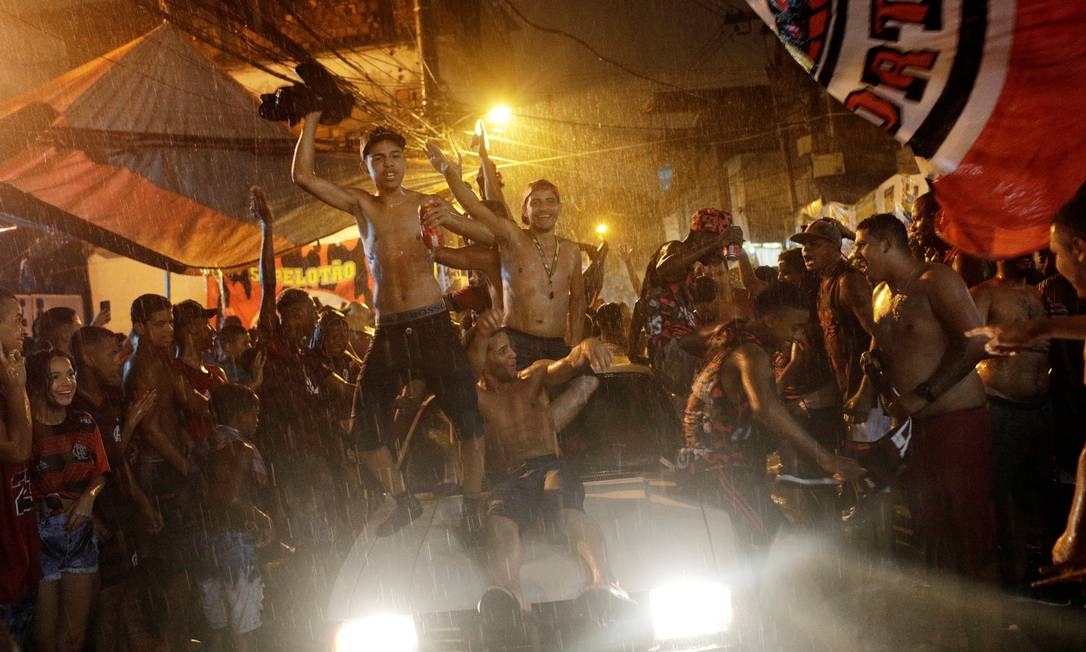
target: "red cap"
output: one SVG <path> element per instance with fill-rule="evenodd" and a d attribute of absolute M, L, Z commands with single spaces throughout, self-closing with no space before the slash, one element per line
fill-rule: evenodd
<path fill-rule="evenodd" d="M 728 227 L 732 226 L 732 217 L 729 212 L 714 208 L 703 208 L 698 210 L 692 215 L 690 223 L 690 231 L 706 231 L 718 233 L 723 233 Z"/>

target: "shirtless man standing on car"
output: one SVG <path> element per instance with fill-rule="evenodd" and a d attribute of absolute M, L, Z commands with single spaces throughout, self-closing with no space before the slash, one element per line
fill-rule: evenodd
<path fill-rule="evenodd" d="M 477 374 L 479 403 L 487 428 L 487 467 L 490 486 L 486 519 L 487 567 L 494 585 L 479 603 L 484 615 L 528 610 L 519 584 L 522 553 L 520 531 L 541 517 L 553 517 L 591 573 L 590 591 L 598 590 L 622 600 L 629 599 L 618 586 L 608 564 L 604 539 L 598 525 L 583 512 L 584 487 L 573 468 L 561 457 L 556 434 L 573 419 L 599 385 L 596 376 L 577 376 L 588 366 L 600 372 L 611 365 L 611 353 L 595 338 L 583 340 L 563 359 L 535 361 L 529 368 L 517 371 L 517 355 L 506 328 L 498 328 L 501 316 L 491 309 L 480 320 L 470 337 L 469 357 L 473 371 Z M 548 401 L 546 389 L 569 383 L 553 401 Z"/>
<path fill-rule="evenodd" d="M 485 234 L 480 234 L 480 225 L 490 232 L 500 254 L 504 304 L 503 327 L 516 352 L 518 370 L 523 370 L 538 359 L 563 359 L 582 338 L 586 304 L 579 245 L 555 235 L 555 227 L 562 208 L 558 187 L 542 178 L 529 184 L 522 206 L 522 221 L 529 226 L 524 230 L 510 220 L 501 218 L 483 204 L 463 180 L 460 166 L 450 161 L 434 142 L 427 145 L 427 153 L 433 167 L 444 176 L 458 202 L 479 224 L 475 224 L 448 211 L 434 213 L 433 222 L 476 241 L 487 242 Z"/>
<path fill-rule="evenodd" d="M 396 510 L 375 530 L 379 537 L 388 535 L 414 520 L 422 513 L 421 504 L 408 491 L 387 447 L 396 396 L 409 381 L 422 380 L 436 394 L 439 406 L 455 425 L 461 442 L 464 494 L 477 499 L 481 490 L 483 426 L 473 386 L 473 378 L 435 278 L 433 257 L 420 238 L 419 206 L 438 199 L 403 188 L 405 138 L 394 131 L 379 126 L 369 134 L 361 150 L 362 160 L 376 188 L 376 194 L 355 188 L 345 188 L 319 176 L 315 170 L 315 135 L 321 112 L 307 114 L 294 157 L 292 172 L 293 182 L 328 205 L 351 214 L 356 220 L 374 282 L 374 304 L 377 326 L 356 391 L 352 432 L 364 464 L 396 499 Z M 431 214 L 449 210 L 444 203 L 432 210 Z"/>

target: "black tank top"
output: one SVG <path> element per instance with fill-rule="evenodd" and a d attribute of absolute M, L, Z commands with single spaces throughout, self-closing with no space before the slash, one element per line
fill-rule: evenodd
<path fill-rule="evenodd" d="M 859 387 L 863 373 L 859 362 L 860 354 L 868 349 L 870 344 L 870 337 L 862 327 L 850 308 L 841 299 L 841 283 L 847 275 L 862 274 L 842 259 L 829 274 L 821 280 L 818 304 L 819 321 L 824 335 L 825 348 L 834 372 L 835 378 L 843 399 L 851 397 Z"/>

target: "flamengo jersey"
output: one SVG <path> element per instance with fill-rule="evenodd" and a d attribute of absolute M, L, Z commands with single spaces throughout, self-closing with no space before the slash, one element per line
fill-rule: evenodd
<path fill-rule="evenodd" d="M 929 162 L 939 177 L 934 184 L 943 215 L 937 226 L 940 236 L 969 253 L 997 259 L 1032 252 L 1047 245 L 1052 216 L 1086 179 L 1086 123 L 1074 117 L 1086 98 L 1086 7 L 1082 0 L 746 0 L 785 43 L 790 53 L 829 94 L 853 111 L 880 126 Z"/>
<path fill-rule="evenodd" d="M 100 432 L 92 417 L 86 412 L 69 409 L 66 418 L 60 425 L 52 426 L 34 421 L 33 450 L 32 454 L 35 489 L 42 496 L 55 493 L 66 499 L 78 499 L 92 479 L 109 473 L 110 469 Z"/>
<path fill-rule="evenodd" d="M 34 497 L 28 464 L 0 465 L 0 503 L 0 592 L 0 605 L 19 601 L 27 592 L 35 590 L 40 578 L 40 541 L 37 531 Z"/>

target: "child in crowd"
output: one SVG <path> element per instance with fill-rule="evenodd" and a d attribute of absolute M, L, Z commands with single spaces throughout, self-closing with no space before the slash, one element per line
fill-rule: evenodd
<path fill-rule="evenodd" d="M 267 469 L 260 453 L 251 441 L 259 423 L 260 402 L 256 394 L 244 385 L 228 384 L 211 390 L 210 409 L 215 426 L 212 435 L 199 443 L 191 455 L 190 488 L 195 494 L 193 503 L 197 514 L 195 550 L 202 563 L 196 571 L 204 615 L 213 632 L 213 650 L 233 649 L 242 652 L 256 649 L 255 632 L 261 625 L 263 586 L 255 551 L 272 540 L 272 524 L 269 516 L 257 507 L 259 492 L 268 485 Z"/>

